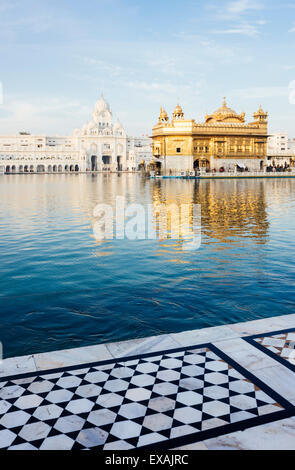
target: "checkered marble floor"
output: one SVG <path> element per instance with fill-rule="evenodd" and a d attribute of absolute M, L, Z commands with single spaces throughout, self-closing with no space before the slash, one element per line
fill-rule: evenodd
<path fill-rule="evenodd" d="M 211 344 L 160 352 L 43 372 L 31 373 L 0 379 L 0 449 L 98 449 L 111 450 L 142 448 L 166 449 L 262 424 L 295 415 L 294 407 L 223 353 Z"/>
<path fill-rule="evenodd" d="M 295 371 L 295 330 L 293 327 L 292 329 L 282 330 L 264 334 L 250 336 L 245 338 L 248 342 L 257 347 L 265 353 L 277 360 L 289 368 Z"/>

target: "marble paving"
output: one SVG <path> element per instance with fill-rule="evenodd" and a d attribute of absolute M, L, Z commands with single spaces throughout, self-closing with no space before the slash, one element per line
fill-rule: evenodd
<path fill-rule="evenodd" d="M 295 368 L 289 360 L 295 338 L 295 314 L 261 320 L 109 344 L 7 359 L 0 363 L 0 449 L 64 450 L 87 449 L 97 450 L 168 449 L 262 449 L 266 448 L 295 449 Z"/>
<path fill-rule="evenodd" d="M 277 360 L 282 364 L 294 371 L 295 371 L 295 328 L 289 329 L 273 332 L 262 335 L 260 334 L 251 336 L 244 338 L 244 339 L 258 348 L 266 354 L 273 358 Z"/>

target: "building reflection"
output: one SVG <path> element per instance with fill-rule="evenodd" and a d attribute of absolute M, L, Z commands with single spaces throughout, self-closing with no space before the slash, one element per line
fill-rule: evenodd
<path fill-rule="evenodd" d="M 280 212 L 288 203 L 291 195 L 295 193 L 295 179 L 245 179 L 217 180 L 149 179 L 126 174 L 119 176 L 115 175 L 79 175 L 12 175 L 2 180 L 0 216 L 11 225 L 12 233 L 16 230 L 35 232 L 55 226 L 65 230 L 74 230 L 78 227 L 89 231 L 92 237 L 93 210 L 98 203 L 109 204 L 115 208 L 117 196 L 125 196 L 126 205 L 138 202 L 146 209 L 150 203 L 152 207 L 189 204 L 189 222 L 192 229 L 193 219 L 193 204 L 200 204 L 202 214 L 202 244 L 215 242 L 234 243 L 242 239 L 253 239 L 256 244 L 263 244 L 268 240 L 269 224 L 268 212 L 275 214 Z M 181 250 L 181 240 L 170 240 L 170 245 Z M 159 227 L 155 218 L 154 227 L 159 236 Z M 96 241 L 98 245 L 105 242 Z M 168 231 L 172 228 L 168 225 Z"/>
<path fill-rule="evenodd" d="M 252 180 L 248 179 L 238 180 L 180 180 L 153 180 L 152 187 L 152 200 L 155 207 L 162 203 L 168 206 L 172 204 L 189 204 L 192 210 L 194 204 L 200 204 L 202 216 L 202 243 L 207 242 L 203 238 L 215 239 L 223 243 L 228 243 L 232 242 L 233 237 L 237 240 L 244 237 L 253 238 L 256 243 L 265 243 L 267 239 L 269 224 L 267 217 L 266 186 L 270 182 L 263 180 Z"/>

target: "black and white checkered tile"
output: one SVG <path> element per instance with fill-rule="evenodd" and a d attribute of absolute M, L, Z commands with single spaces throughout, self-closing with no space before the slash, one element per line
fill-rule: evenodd
<path fill-rule="evenodd" d="M 177 444 L 184 444 L 292 415 L 295 411 L 283 399 L 259 382 L 211 344 L 204 347 L 188 348 L 123 359 L 115 362 L 107 361 L 95 364 L 4 379 L 0 384 L 0 449 L 98 449 L 171 448 Z"/>
<path fill-rule="evenodd" d="M 244 338 L 247 341 L 265 353 L 278 361 L 283 364 L 287 367 L 295 371 L 295 329 L 294 328 L 262 334 L 258 335 L 254 335 Z"/>

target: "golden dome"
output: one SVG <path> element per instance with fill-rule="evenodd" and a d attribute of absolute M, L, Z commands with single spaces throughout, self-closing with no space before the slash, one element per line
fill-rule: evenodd
<path fill-rule="evenodd" d="M 178 103 L 176 107 L 175 106 L 174 114 L 179 114 L 183 113 L 183 111 L 180 105 Z"/>
<path fill-rule="evenodd" d="M 227 120 L 229 122 L 244 122 L 245 113 L 242 113 L 239 115 L 232 109 L 227 106 L 226 102 L 226 98 L 224 96 L 223 100 L 223 104 L 222 107 L 218 108 L 213 114 L 205 117 L 206 124 L 208 122 L 215 122 Z"/>
<path fill-rule="evenodd" d="M 226 99 L 224 96 L 223 100 L 223 104 L 222 107 L 218 108 L 213 114 L 214 115 L 218 114 L 227 115 L 237 115 L 237 113 L 226 105 Z"/>
<path fill-rule="evenodd" d="M 174 110 L 173 115 L 173 119 L 183 119 L 184 114 L 182 109 L 180 105 L 178 103 Z"/>
<path fill-rule="evenodd" d="M 161 107 L 160 110 L 160 117 L 164 118 L 167 117 L 168 117 L 168 115 L 164 108 Z"/>
<path fill-rule="evenodd" d="M 162 122 L 168 122 L 169 120 L 168 115 L 164 108 L 161 107 L 160 109 L 159 122 L 159 123 Z"/>
<path fill-rule="evenodd" d="M 262 121 L 266 121 L 268 116 L 268 113 L 263 110 L 261 104 L 257 112 L 255 112 L 253 116 L 254 116 L 254 120 Z"/>

